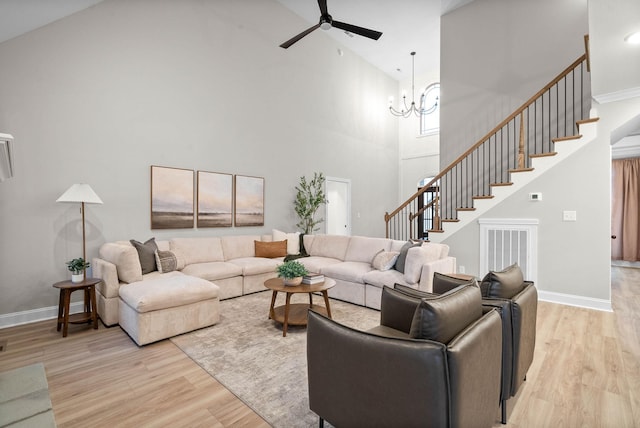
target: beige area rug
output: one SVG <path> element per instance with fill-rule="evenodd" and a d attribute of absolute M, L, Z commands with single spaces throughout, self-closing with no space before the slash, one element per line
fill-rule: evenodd
<path fill-rule="evenodd" d="M 171 339 L 179 348 L 274 427 L 317 427 L 319 417 L 309 410 L 306 355 L 306 327 L 290 327 L 286 337 L 282 336 L 281 325 L 268 318 L 271 292 L 263 292 L 221 301 L 221 321 L 217 325 L 175 337 Z M 366 308 L 335 300 L 330 301 L 333 319 L 345 325 L 360 329 L 368 329 L 379 324 L 379 311 Z M 292 303 L 308 303 L 308 294 L 292 296 Z M 284 294 L 279 293 L 276 306 L 284 304 Z M 314 303 L 321 304 L 322 296 L 314 296 Z"/>

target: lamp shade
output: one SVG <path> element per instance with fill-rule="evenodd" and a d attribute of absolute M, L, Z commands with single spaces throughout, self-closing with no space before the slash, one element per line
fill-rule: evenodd
<path fill-rule="evenodd" d="M 97 194 L 93 190 L 88 184 L 73 184 L 70 188 L 65 191 L 56 201 L 57 202 L 89 203 L 98 204 L 103 204 L 103 202 Z"/>

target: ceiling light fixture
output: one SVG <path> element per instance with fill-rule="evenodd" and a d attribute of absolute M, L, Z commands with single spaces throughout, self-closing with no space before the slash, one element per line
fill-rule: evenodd
<path fill-rule="evenodd" d="M 625 37 L 625 42 L 632 44 L 640 44 L 640 31 L 632 33 Z"/>
<path fill-rule="evenodd" d="M 390 98 L 389 103 L 389 110 L 393 116 L 408 118 L 412 113 L 419 117 L 424 114 L 427 114 L 434 111 L 438 107 L 439 98 L 436 97 L 433 106 L 423 106 L 421 102 L 419 107 L 415 104 L 415 56 L 416 52 L 411 52 L 412 60 L 412 100 L 410 105 L 407 105 L 406 93 L 403 93 L 402 100 L 402 104 L 400 110 L 393 108 L 393 97 Z M 424 95 L 425 94 L 421 94 L 421 101 Z"/>

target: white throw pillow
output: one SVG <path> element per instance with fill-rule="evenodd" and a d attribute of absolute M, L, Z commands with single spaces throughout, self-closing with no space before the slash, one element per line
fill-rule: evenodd
<path fill-rule="evenodd" d="M 394 265 L 399 255 L 399 252 L 389 252 L 382 250 L 375 255 L 372 261 L 372 266 L 377 270 L 382 271 L 386 271 L 391 269 Z"/>
<path fill-rule="evenodd" d="M 272 233 L 273 237 L 273 241 L 280 241 L 287 240 L 287 254 L 292 255 L 296 255 L 300 253 L 299 238 L 300 232 L 287 233 L 273 228 Z"/>

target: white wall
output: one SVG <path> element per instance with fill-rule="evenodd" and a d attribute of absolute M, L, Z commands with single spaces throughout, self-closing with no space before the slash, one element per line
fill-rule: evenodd
<path fill-rule="evenodd" d="M 337 43 L 319 31 L 286 51 L 277 46 L 305 25 L 301 19 L 274 1 L 108 1 L 37 30 L 0 44 L 0 130 L 13 134 L 16 141 L 16 177 L 0 184 L 0 315 L 57 305 L 57 294 L 50 284 L 69 277 L 64 262 L 81 255 L 80 215 L 78 206 L 54 202 L 72 183 L 89 182 L 105 204 L 87 206 L 87 255 L 90 260 L 103 242 L 125 239 L 168 238 L 178 236 L 269 233 L 273 227 L 293 231 L 296 221 L 292 205 L 298 177 L 318 171 L 352 180 L 352 212 L 361 212 L 360 218 L 353 217 L 353 234 L 384 236 L 383 213 L 396 207 L 398 181 L 398 122 L 386 110 L 389 94 L 397 93 L 398 83 L 343 48 L 344 56 L 337 56 Z M 265 227 L 256 228 L 195 229 L 162 231 L 150 229 L 150 165 L 157 165 L 265 177 Z"/>
<path fill-rule="evenodd" d="M 441 90 L 442 100 L 441 123 L 441 166 L 445 167 L 470 147 L 585 52 L 583 36 L 588 33 L 587 0 L 476 0 L 443 16 L 441 22 Z"/>
<path fill-rule="evenodd" d="M 439 153 L 440 135 L 436 134 L 420 136 L 420 119 L 413 114 L 410 118 L 398 118 L 399 126 L 400 161 L 400 173 L 399 204 L 405 201 L 416 192 L 418 183 L 426 177 L 436 175 L 440 172 Z M 440 80 L 439 70 L 432 70 L 415 76 L 415 93 L 416 103 L 420 103 L 420 96 L 423 90 L 429 85 Z M 397 109 L 399 105 L 397 100 L 401 99 L 403 91 L 406 91 L 407 99 L 411 101 L 411 77 L 400 82 L 398 94 L 395 98 L 395 105 Z M 438 52 L 428 52 L 427 55 L 438 55 Z"/>
<path fill-rule="evenodd" d="M 451 159 L 461 152 L 461 141 L 453 135 L 480 137 L 548 82 L 584 52 L 583 35 L 587 33 L 587 1 L 546 1 L 535 2 L 487 0 L 476 1 L 442 18 L 442 60 L 441 64 L 443 103 L 442 138 L 448 142 L 441 145 L 441 157 Z M 605 308 L 610 300 L 610 160 L 609 132 L 622 117 L 599 107 L 598 139 L 483 216 L 487 218 L 537 218 L 540 222 L 538 240 L 538 285 L 545 298 Z M 487 272 L 479 272 L 479 225 L 473 223 L 446 240 L 457 260 L 468 272 L 482 277 Z M 562 210 L 577 210 L 577 223 L 562 222 Z M 535 191 L 544 194 L 541 202 L 528 202 L 527 194 Z M 457 146 L 451 147 L 445 133 L 455 139 Z M 599 64 L 591 62 L 594 73 Z M 490 102 L 492 95 L 498 104 Z"/>

